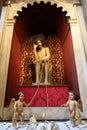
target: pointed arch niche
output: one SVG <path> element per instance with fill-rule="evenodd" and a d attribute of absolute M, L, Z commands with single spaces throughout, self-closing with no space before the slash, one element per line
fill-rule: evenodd
<path fill-rule="evenodd" d="M 14 26 L 14 28 L 12 42 L 10 57 L 8 74 L 7 81 L 6 92 L 5 101 L 5 105 L 7 105 L 10 101 L 12 97 L 13 97 L 17 98 L 18 88 L 20 84 L 20 76 L 21 68 L 22 50 L 22 46 L 24 43 L 26 38 L 29 37 L 34 36 L 32 35 L 43 33 L 47 39 L 48 37 L 49 36 L 54 37 L 54 36 L 60 40 L 60 42 L 62 49 L 63 60 L 64 70 L 64 82 L 61 84 L 68 84 L 70 90 L 74 90 L 76 93 L 77 97 L 79 97 L 79 91 L 77 75 L 73 47 L 71 33 L 70 26 L 68 20 L 69 20 L 69 16 L 65 16 L 67 15 L 67 12 L 62 10 L 64 9 L 61 7 L 57 7 L 56 3 L 55 5 L 54 3 L 52 6 L 50 2 L 44 3 L 43 1 L 39 3 L 35 2 L 34 3 L 33 5 L 29 4 L 28 3 L 27 8 L 23 7 L 22 6 L 21 11 L 18 11 L 17 14 L 19 16 L 15 16 L 16 22 Z M 56 46 L 56 43 L 53 43 L 53 46 Z"/>

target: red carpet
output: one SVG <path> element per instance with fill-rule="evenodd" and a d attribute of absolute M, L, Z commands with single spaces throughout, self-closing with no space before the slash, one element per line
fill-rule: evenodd
<path fill-rule="evenodd" d="M 24 92 L 25 98 L 25 102 L 29 102 L 32 101 L 32 102 L 31 106 L 35 107 L 36 106 L 41 107 L 42 105 L 42 107 L 46 106 L 53 107 L 60 106 L 65 103 L 66 103 L 68 99 L 68 95 L 69 87 L 65 85 L 66 86 L 46 86 L 48 87 L 44 86 L 38 86 L 40 87 L 36 86 L 32 86 L 32 85 L 30 86 L 20 86 L 18 91 L 20 91 Z"/>

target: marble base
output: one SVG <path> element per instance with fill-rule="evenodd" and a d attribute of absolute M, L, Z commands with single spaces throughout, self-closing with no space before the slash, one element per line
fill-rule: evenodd
<path fill-rule="evenodd" d="M 25 120 L 29 120 L 29 116 L 30 118 L 33 114 L 37 120 L 60 120 L 69 119 L 68 116 L 68 109 L 64 107 L 25 107 L 24 110 L 25 116 Z M 4 113 L 3 120 L 12 120 L 13 110 L 9 110 L 8 112 L 8 108 L 4 108 Z"/>

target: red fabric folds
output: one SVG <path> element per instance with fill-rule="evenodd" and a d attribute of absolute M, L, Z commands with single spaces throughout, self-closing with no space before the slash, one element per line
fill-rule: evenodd
<path fill-rule="evenodd" d="M 25 97 L 25 102 L 29 103 L 28 102 L 32 101 L 32 102 L 31 106 L 36 107 L 36 106 L 41 107 L 50 106 L 48 107 L 53 107 L 60 106 L 65 103 L 66 103 L 68 99 L 68 95 L 69 87 L 67 86 L 46 86 L 48 87 L 44 86 L 39 86 L 39 89 L 38 86 L 22 86 L 24 87 L 20 86 L 18 91 L 22 91 L 24 93 Z"/>

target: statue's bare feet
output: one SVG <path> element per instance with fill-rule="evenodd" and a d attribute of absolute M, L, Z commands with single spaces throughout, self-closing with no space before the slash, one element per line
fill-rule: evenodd
<path fill-rule="evenodd" d="M 34 83 L 38 84 L 37 85 L 41 83 L 38 81 Z"/>
<path fill-rule="evenodd" d="M 20 122 L 19 125 L 24 125 L 24 122 Z"/>
<path fill-rule="evenodd" d="M 46 85 L 50 85 L 50 82 L 47 81 L 43 83 Z"/>
<path fill-rule="evenodd" d="M 72 122 L 72 127 L 75 127 L 76 126 L 75 122 Z"/>
<path fill-rule="evenodd" d="M 32 85 L 39 85 L 41 83 L 39 82 L 34 82 L 36 83 L 32 83 Z"/>

